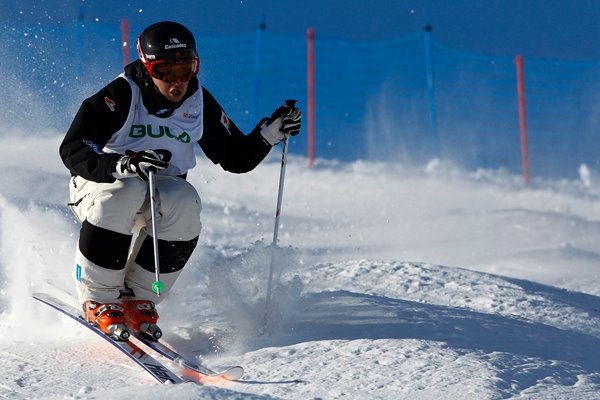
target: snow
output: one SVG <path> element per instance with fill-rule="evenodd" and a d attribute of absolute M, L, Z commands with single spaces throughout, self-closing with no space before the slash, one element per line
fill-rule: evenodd
<path fill-rule="evenodd" d="M 499 170 L 467 171 L 438 159 L 421 168 L 368 162 L 342 163 L 320 160 L 312 169 L 303 157 L 291 157 L 287 168 L 279 246 L 271 247 L 281 147 L 252 173 L 241 175 L 227 174 L 201 157 L 188 179 L 199 189 L 203 202 L 201 242 L 170 296 L 159 305 L 165 342 L 210 368 L 240 364 L 247 372 L 239 382 L 220 382 L 214 387 L 193 384 L 161 385 L 108 344 L 30 297 L 33 291 L 46 291 L 72 303 L 71 267 L 79 228 L 66 206 L 68 175 L 57 154 L 62 133 L 50 131 L 32 135 L 18 129 L 0 139 L 0 182 L 0 397 L 14 399 L 342 399 L 597 399 L 600 386 L 600 274 L 598 246 L 600 239 L 600 194 L 592 167 L 581 166 L 579 181 L 535 181 L 526 189 L 521 178 Z M 266 328 L 262 325 L 270 259 L 274 259 L 276 276 L 271 313 Z"/>

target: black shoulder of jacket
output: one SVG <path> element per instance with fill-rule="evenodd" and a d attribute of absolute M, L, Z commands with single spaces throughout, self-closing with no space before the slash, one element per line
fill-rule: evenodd
<path fill-rule="evenodd" d="M 65 165 L 73 175 L 80 175 L 86 179 L 98 182 L 112 182 L 116 179 L 112 176 L 116 162 L 120 156 L 116 154 L 105 154 L 101 151 L 113 134 L 123 127 L 129 113 L 132 99 L 132 93 L 130 85 L 124 78 L 118 77 L 95 94 L 83 101 L 60 146 L 60 155 Z"/>
<path fill-rule="evenodd" d="M 246 136 L 227 115 L 221 106 L 210 92 L 206 88 L 201 87 L 203 96 L 204 112 L 203 118 L 204 128 L 202 137 L 199 141 L 200 146 L 207 157 L 215 164 L 220 164 L 224 170 L 235 173 L 243 173 L 254 169 L 268 154 L 271 148 L 260 136 L 260 123 Z"/>

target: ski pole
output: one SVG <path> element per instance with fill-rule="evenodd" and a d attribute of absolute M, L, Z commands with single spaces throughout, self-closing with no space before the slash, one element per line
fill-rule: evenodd
<path fill-rule="evenodd" d="M 274 269 L 274 252 L 277 245 L 282 202 L 285 173 L 287 160 L 288 144 L 288 135 L 284 135 L 284 143 L 281 166 L 280 172 L 277 205 L 275 217 L 275 223 L 273 236 L 272 249 L 270 264 L 266 299 L 265 306 L 265 316 L 264 318 L 265 326 L 270 312 L 270 305 L 272 293 L 272 285 Z"/>
<path fill-rule="evenodd" d="M 273 236 L 272 248 L 270 264 L 267 291 L 265 302 L 265 311 L 263 321 L 263 327 L 266 328 L 271 310 L 271 304 L 273 280 L 275 257 L 274 258 L 275 249 L 277 245 L 281 211 L 285 176 L 289 139 L 289 134 L 284 134 L 282 157 L 279 180 L 277 203 Z M 295 107 L 296 100 L 286 100 L 285 105 L 291 108 Z"/>
<path fill-rule="evenodd" d="M 160 297 L 161 291 L 164 291 L 164 283 L 160 281 L 159 255 L 156 222 L 155 196 L 155 192 L 154 171 L 149 170 L 148 176 L 150 204 L 151 210 L 151 217 L 152 233 L 154 253 L 155 275 L 155 281 L 152 285 L 151 289 L 155 293 Z"/>

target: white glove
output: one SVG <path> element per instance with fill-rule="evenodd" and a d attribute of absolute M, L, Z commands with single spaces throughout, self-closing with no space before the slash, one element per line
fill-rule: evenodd
<path fill-rule="evenodd" d="M 126 151 L 126 155 L 122 156 L 117 162 L 113 176 L 118 179 L 133 177 L 138 176 L 147 181 L 148 177 L 150 171 L 155 172 L 159 171 L 168 167 L 171 156 L 171 152 L 164 149 L 159 149 L 155 150 L 147 150 L 139 152 Z"/>
<path fill-rule="evenodd" d="M 295 107 L 296 100 L 286 100 L 284 104 L 275 110 L 269 119 L 268 119 L 262 124 L 260 133 L 265 142 L 272 146 L 276 145 L 288 135 L 294 136 L 300 133 L 302 112 L 299 108 Z"/>

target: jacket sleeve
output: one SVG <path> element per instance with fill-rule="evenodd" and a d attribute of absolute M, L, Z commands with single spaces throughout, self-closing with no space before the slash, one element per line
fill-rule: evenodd
<path fill-rule="evenodd" d="M 243 173 L 253 170 L 266 156 L 272 147 L 262 139 L 260 132 L 260 123 L 246 136 L 228 117 L 214 97 L 202 86 L 204 106 L 204 130 L 202 138 L 198 142 L 204 153 L 213 163 L 219 164 L 224 170 L 235 173 Z"/>
<path fill-rule="evenodd" d="M 121 154 L 103 154 L 102 150 L 113 134 L 122 128 L 128 115 L 132 97 L 131 89 L 128 82 L 122 78 L 117 78 L 93 96 L 83 101 L 62 142 L 59 150 L 63 163 L 70 171 L 72 175 L 78 175 L 88 180 L 99 182 L 114 182 L 115 178 L 111 175 Z"/>

